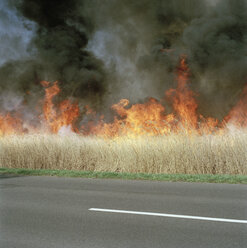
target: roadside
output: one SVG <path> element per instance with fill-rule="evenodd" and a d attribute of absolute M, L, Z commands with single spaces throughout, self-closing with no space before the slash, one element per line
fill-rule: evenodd
<path fill-rule="evenodd" d="M 64 170 L 39 170 L 29 169 L 7 168 L 0 168 L 0 179 L 5 175 L 16 175 L 47 176 L 70 177 L 92 178 L 109 179 L 118 179 L 141 180 L 163 181 L 178 182 L 189 182 L 212 183 L 218 183 L 239 184 L 247 184 L 247 175 L 212 175 L 208 174 L 202 175 L 175 174 L 158 174 L 136 173 L 129 173 L 107 172 L 84 171 Z"/>

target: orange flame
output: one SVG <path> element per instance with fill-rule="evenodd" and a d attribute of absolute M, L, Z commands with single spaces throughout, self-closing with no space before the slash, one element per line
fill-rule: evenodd
<path fill-rule="evenodd" d="M 60 92 L 60 87 L 59 89 L 58 84 L 56 81 L 51 87 L 49 82 L 44 81 L 40 83 L 45 87 L 45 98 L 43 108 L 44 120 L 45 118 L 46 123 L 50 129 L 51 133 L 58 133 L 59 130 L 63 127 L 70 127 L 73 132 L 77 131 L 77 130 L 74 125 L 74 124 L 77 119 L 79 115 L 79 107 L 77 103 L 72 103 L 68 100 L 65 100 L 59 104 L 58 108 L 55 107 L 53 101 L 54 97 Z"/>
<path fill-rule="evenodd" d="M 24 132 L 23 128 L 23 124 L 21 119 L 13 117 L 9 113 L 5 115 L 0 115 L 0 136 L 5 135 L 9 135 L 13 134 L 20 133 Z"/>
<path fill-rule="evenodd" d="M 180 125 L 187 131 L 196 130 L 198 127 L 198 117 L 196 112 L 198 105 L 194 97 L 195 97 L 195 93 L 191 90 L 188 88 L 189 70 L 189 69 L 186 63 L 186 58 L 183 56 L 181 60 L 180 65 L 178 68 L 178 75 L 177 79 L 178 85 L 176 89 L 171 89 L 166 92 L 166 96 L 171 103 L 178 119 Z"/>
<path fill-rule="evenodd" d="M 19 134 L 32 131 L 38 132 L 45 126 L 48 132 L 57 133 L 64 127 L 72 132 L 81 133 L 84 135 L 93 135 L 113 138 L 121 136 L 137 137 L 143 135 L 153 136 L 160 135 L 168 135 L 172 133 L 183 133 L 188 134 L 195 133 L 199 135 L 216 133 L 219 134 L 226 131 L 227 124 L 232 124 L 238 127 L 247 127 L 247 84 L 245 87 L 239 101 L 236 105 L 223 120 L 222 122 L 211 117 L 206 117 L 197 113 L 198 105 L 196 99 L 196 95 L 189 87 L 189 81 L 190 71 L 186 61 L 186 57 L 182 55 L 177 71 L 177 88 L 168 90 L 165 94 L 165 99 L 169 101 L 173 109 L 173 113 L 166 113 L 165 108 L 161 102 L 153 98 L 149 98 L 146 103 L 130 105 L 129 100 L 125 99 L 120 100 L 119 103 L 113 105 L 112 109 L 116 114 L 112 122 L 108 123 L 104 121 L 104 116 L 100 115 L 98 122 L 96 112 L 86 105 L 83 112 L 85 115 L 90 117 L 86 124 L 79 129 L 76 127 L 80 113 L 78 103 L 72 102 L 68 99 L 56 104 L 54 99 L 61 91 L 57 82 L 51 83 L 43 80 L 41 83 L 45 90 L 45 96 L 43 102 L 43 113 L 40 117 L 40 127 L 33 127 L 21 120 L 18 113 L 9 113 L 0 115 L 0 135 Z"/>
<path fill-rule="evenodd" d="M 232 109 L 229 113 L 224 119 L 227 123 L 230 123 L 236 126 L 237 127 L 247 127 L 247 85 L 245 85 L 245 86 L 240 97 L 240 99 L 238 102 Z"/>
<path fill-rule="evenodd" d="M 177 72 L 177 80 L 178 84 L 176 89 L 170 89 L 165 93 L 166 97 L 172 105 L 174 113 L 170 114 L 165 114 L 165 107 L 157 100 L 150 98 L 145 104 L 136 104 L 128 108 L 129 102 L 127 99 L 122 99 L 119 103 L 112 106 L 112 109 L 117 113 L 120 118 L 116 117 L 114 118 L 114 122 L 107 124 L 102 121 L 97 125 L 91 128 L 90 133 L 102 136 L 108 136 L 113 137 L 125 135 L 129 136 L 152 135 L 166 135 L 172 132 L 181 132 L 189 134 L 193 132 L 202 133 L 211 133 L 216 131 L 219 121 L 213 118 L 204 118 L 202 115 L 198 116 L 197 111 L 198 105 L 195 98 L 195 93 L 190 89 L 188 84 L 190 72 L 187 64 L 186 63 L 186 57 L 182 56 Z"/>
<path fill-rule="evenodd" d="M 101 121 L 98 125 L 91 127 L 90 133 L 93 134 L 110 137 L 122 136 L 124 135 L 133 137 L 141 135 L 158 135 L 167 134 L 171 131 L 171 127 L 169 126 L 169 122 L 172 122 L 174 119 L 173 115 L 164 116 L 165 109 L 155 98 L 150 98 L 147 103 L 141 104 L 136 104 L 127 109 L 129 102 L 127 99 L 123 99 L 117 104 L 113 104 L 112 108 L 118 115 L 121 118 L 115 117 L 114 122 L 108 124 Z"/>

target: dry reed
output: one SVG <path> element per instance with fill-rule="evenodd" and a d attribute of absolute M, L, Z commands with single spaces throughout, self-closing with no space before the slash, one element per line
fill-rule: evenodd
<path fill-rule="evenodd" d="M 176 135 L 153 137 L 144 137 L 135 139 L 127 138 L 121 138 L 113 140 L 106 140 L 94 137 L 84 137 L 76 135 L 63 136 L 53 135 L 34 135 L 8 136 L 0 138 L 0 167 L 11 168 L 50 169 L 97 171 L 157 173 L 211 174 L 247 174 L 247 133 L 243 131 L 219 135 L 193 136 Z"/>

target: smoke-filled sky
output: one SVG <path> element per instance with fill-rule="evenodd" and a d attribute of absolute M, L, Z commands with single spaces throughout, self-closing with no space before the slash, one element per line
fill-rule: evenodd
<path fill-rule="evenodd" d="M 13 8 L 9 8 L 7 0 L 0 0 L 0 37 L 1 41 L 0 56 L 0 66 L 7 62 L 11 60 L 23 59 L 25 57 L 29 56 L 28 47 L 31 40 L 34 34 L 35 29 L 33 24 L 31 22 L 19 15 L 17 11 Z"/>
<path fill-rule="evenodd" d="M 154 97 L 161 100 L 164 96 L 164 91 L 176 85 L 174 73 L 181 54 L 186 54 L 191 71 L 191 86 L 198 94 L 201 111 L 206 114 L 210 114 L 216 117 L 221 117 L 234 105 L 244 85 L 247 81 L 247 0 L 135 0 L 34 0 L 0 0 L 0 87 L 2 94 L 0 98 L 0 105 L 7 110 L 20 105 L 23 101 L 32 105 L 36 98 L 42 95 L 42 88 L 40 84 L 42 80 L 54 81 L 58 80 L 63 90 L 63 97 L 77 98 L 83 104 L 88 104 L 97 109 L 104 109 L 123 98 L 128 98 L 133 103 L 144 101 L 148 97 Z"/>

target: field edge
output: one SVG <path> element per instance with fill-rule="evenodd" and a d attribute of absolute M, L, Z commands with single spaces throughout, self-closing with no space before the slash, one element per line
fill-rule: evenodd
<path fill-rule="evenodd" d="M 175 182 L 189 182 L 212 183 L 217 183 L 240 184 L 247 184 L 247 175 L 214 175 L 206 174 L 202 175 L 180 174 L 159 174 L 137 173 L 129 173 L 107 172 L 84 171 L 66 170 L 60 170 L 38 169 L 31 169 L 9 168 L 0 168 L 0 175 L 13 174 L 17 175 L 44 176 L 72 177 L 88 178 L 111 179 L 116 179 L 139 180 L 166 181 Z"/>

